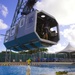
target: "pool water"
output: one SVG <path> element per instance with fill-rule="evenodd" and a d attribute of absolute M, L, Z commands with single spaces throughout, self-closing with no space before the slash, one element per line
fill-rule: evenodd
<path fill-rule="evenodd" d="M 52 64 L 54 65 L 45 65 L 35 66 L 31 66 L 31 75 L 55 75 L 55 72 L 60 71 L 66 71 L 71 72 L 75 72 L 75 65 L 56 65 Z M 27 66 L 0 66 L 0 75 L 26 75 L 26 72 Z"/>

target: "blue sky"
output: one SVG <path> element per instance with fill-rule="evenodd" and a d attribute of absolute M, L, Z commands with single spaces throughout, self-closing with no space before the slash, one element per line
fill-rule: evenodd
<path fill-rule="evenodd" d="M 74 5 L 75 1 L 75 0 L 39 0 L 41 1 L 37 2 L 35 6 L 39 11 L 42 10 L 48 13 L 49 14 L 54 16 L 58 22 L 59 23 L 60 37 L 60 41 L 57 43 L 58 44 L 48 48 L 49 50 L 49 52 L 54 52 L 59 51 L 63 49 L 67 46 L 70 41 L 71 45 L 75 46 L 75 32 L 74 34 L 75 30 L 75 3 Z M 6 30 L 9 29 L 10 26 L 13 18 L 14 12 L 16 8 L 16 5 L 18 0 L 0 0 L 0 34 L 5 34 Z M 5 50 L 5 46 L 3 45 L 4 37 L 2 36 L 0 36 L 0 51 L 1 51 Z"/>
<path fill-rule="evenodd" d="M 10 27 L 13 17 L 15 9 L 17 4 L 17 0 L 11 0 L 13 1 L 9 0 L 0 0 L 0 34 L 5 34 L 6 30 Z M 3 45 L 4 39 L 4 37 L 2 36 L 0 36 L 0 51 L 5 50 L 5 46 Z"/>

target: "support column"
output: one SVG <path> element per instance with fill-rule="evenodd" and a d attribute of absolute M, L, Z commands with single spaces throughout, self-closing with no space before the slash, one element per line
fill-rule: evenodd
<path fill-rule="evenodd" d="M 41 52 L 39 47 L 39 61 L 42 61 L 40 60 L 41 58 Z"/>
<path fill-rule="evenodd" d="M 11 50 L 10 48 L 9 57 L 9 62 L 11 62 Z"/>
<path fill-rule="evenodd" d="M 6 48 L 5 60 L 6 63 L 8 61 L 8 57 L 7 50 Z"/>

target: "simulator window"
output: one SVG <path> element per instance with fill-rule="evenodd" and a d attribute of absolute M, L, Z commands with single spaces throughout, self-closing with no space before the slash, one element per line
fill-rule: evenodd
<path fill-rule="evenodd" d="M 40 38 L 47 40 L 56 42 L 57 41 L 59 40 L 58 33 L 59 33 L 58 28 L 58 24 L 55 19 L 51 16 L 49 16 L 45 14 L 42 12 L 41 12 L 37 14 L 37 22 L 36 31 Z"/>
<path fill-rule="evenodd" d="M 10 32 L 10 36 L 13 36 L 15 34 L 16 26 L 12 26 L 14 27 L 11 27 Z"/>
<path fill-rule="evenodd" d="M 9 36 L 10 30 L 7 30 L 5 37 L 5 38 L 4 42 L 8 42 L 9 38 Z"/>
<path fill-rule="evenodd" d="M 20 23 L 19 27 L 23 27 L 25 22 L 25 17 L 22 17 L 20 21 Z"/>

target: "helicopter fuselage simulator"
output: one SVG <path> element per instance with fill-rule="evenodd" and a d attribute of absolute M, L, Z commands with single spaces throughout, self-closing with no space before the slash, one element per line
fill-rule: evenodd
<path fill-rule="evenodd" d="M 8 50 L 9 49 L 16 51 L 29 50 L 33 50 L 37 48 L 48 47 L 56 44 L 59 40 L 59 30 L 58 23 L 54 17 L 50 15 L 43 11 L 33 10 L 34 11 L 27 13 L 29 14 L 22 15 L 18 21 L 18 22 L 15 23 L 15 25 L 11 26 L 9 30 L 6 31 L 6 35 L 4 40 L 4 44 Z M 23 12 L 22 14 L 24 14 Z"/>

